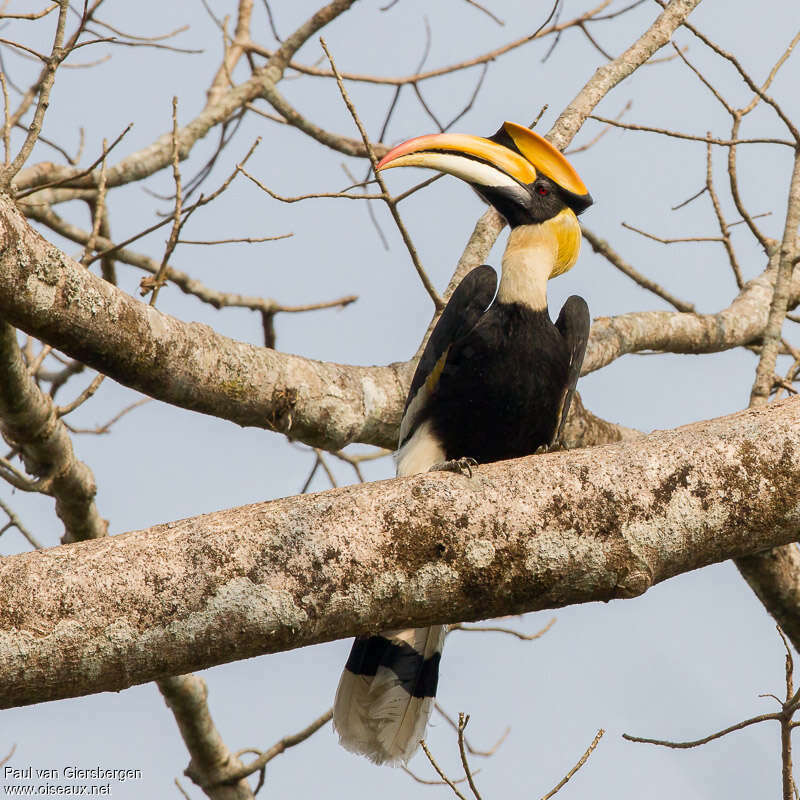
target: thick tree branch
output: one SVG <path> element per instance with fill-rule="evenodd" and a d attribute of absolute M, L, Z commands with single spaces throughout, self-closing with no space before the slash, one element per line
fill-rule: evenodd
<path fill-rule="evenodd" d="M 676 353 L 711 353 L 759 342 L 767 325 L 777 268 L 777 258 L 773 257 L 767 270 L 746 284 L 731 305 L 716 314 L 704 314 L 673 312 L 634 312 L 613 317 L 596 319 L 593 324 L 583 368 L 584 374 L 600 369 L 624 354 L 649 350 Z M 789 307 L 800 301 L 800 273 L 794 277 L 789 288 Z"/>
<path fill-rule="evenodd" d="M 224 511 L 132 533 L 6 558 L 0 565 L 0 706 L 17 705 L 125 687 L 164 675 L 380 629 L 469 620 L 641 594 L 653 584 L 697 567 L 792 542 L 800 533 L 800 399 L 792 399 L 619 445 L 539 456 L 480 467 L 473 478 L 436 473 L 344 488 Z"/>
<path fill-rule="evenodd" d="M 105 536 L 108 524 L 99 514 L 95 504 L 96 484 L 91 469 L 75 457 L 70 436 L 64 424 L 58 417 L 51 398 L 40 390 L 29 374 L 17 344 L 16 331 L 0 317 L 0 430 L 10 443 L 19 448 L 28 472 L 36 476 L 38 489 L 52 495 L 56 501 L 56 512 L 65 526 L 63 541 L 68 542 Z"/>
<path fill-rule="evenodd" d="M 608 92 L 642 65 L 659 49 L 668 43 L 676 29 L 685 21 L 702 0 L 671 0 L 663 12 L 643 35 L 617 58 L 599 67 L 583 89 L 560 115 L 547 137 L 559 150 L 566 148 L 587 117 Z"/>
<path fill-rule="evenodd" d="M 184 741 L 191 756 L 191 761 L 185 772 L 213 800 L 251 800 L 255 795 L 244 777 L 232 781 L 226 780 L 232 772 L 244 772 L 242 762 L 230 752 L 221 737 L 211 717 L 207 704 L 207 686 L 202 678 L 191 674 L 165 678 L 158 681 L 158 687 L 167 705 L 174 715 Z"/>
<path fill-rule="evenodd" d="M 394 448 L 407 377 L 403 364 L 386 367 L 352 367 L 314 361 L 234 341 L 201 324 L 182 322 L 149 307 L 87 271 L 33 231 L 7 198 L 0 197 L 0 314 L 24 330 L 36 329 L 44 340 L 58 340 L 57 347 L 124 384 L 178 406 L 207 413 L 245 425 L 252 425 L 278 431 L 316 446 L 337 449 L 352 441 L 361 441 Z"/>
<path fill-rule="evenodd" d="M 800 651 L 800 572 L 800 551 L 797 544 L 794 543 L 736 559 L 736 565 L 744 578 L 780 627 L 792 642 L 796 650 Z"/>
<path fill-rule="evenodd" d="M 0 311 L 11 323 L 128 386 L 168 403 L 247 425 L 278 431 L 314 446 L 335 450 L 355 441 L 393 449 L 413 362 L 379 367 L 363 367 L 324 363 L 234 341 L 201 324 L 185 323 L 154 310 L 92 274 L 40 237 L 6 198 L 0 197 Z M 650 349 L 678 352 L 715 352 L 758 341 L 766 324 L 775 272 L 774 267 L 747 284 L 732 306 L 713 316 L 670 312 L 640 312 L 594 322 L 583 372 L 595 370 L 626 353 Z M 461 259 L 466 265 L 488 245 L 493 228 L 479 225 L 473 238 L 474 247 Z M 800 299 L 800 278 L 797 274 L 792 285 L 791 303 Z M 583 439 L 582 445 L 599 442 Z"/>

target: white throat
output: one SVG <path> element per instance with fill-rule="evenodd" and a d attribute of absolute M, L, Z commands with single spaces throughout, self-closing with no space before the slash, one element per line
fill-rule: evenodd
<path fill-rule="evenodd" d="M 547 309 L 547 282 L 553 272 L 558 247 L 556 238 L 546 225 L 527 225 L 514 228 L 511 232 L 502 262 L 502 274 L 497 295 L 498 301 L 506 303 L 520 303 L 536 310 Z"/>

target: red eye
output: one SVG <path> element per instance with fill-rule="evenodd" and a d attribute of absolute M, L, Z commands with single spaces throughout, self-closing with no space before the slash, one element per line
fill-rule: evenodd
<path fill-rule="evenodd" d="M 546 196 L 549 194 L 549 190 L 546 186 L 542 185 L 541 185 L 536 188 L 537 193 L 541 196 Z"/>

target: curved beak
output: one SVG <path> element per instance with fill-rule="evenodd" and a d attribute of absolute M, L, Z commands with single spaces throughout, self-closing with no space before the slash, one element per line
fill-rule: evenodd
<path fill-rule="evenodd" d="M 433 134 L 414 138 L 402 143 L 388 152 L 376 167 L 380 170 L 402 166 L 414 166 L 430 168 L 453 175 L 477 186 L 496 187 L 506 185 L 516 186 L 534 182 L 537 176 L 536 168 L 521 155 L 502 145 L 482 137 L 463 134 Z"/>
<path fill-rule="evenodd" d="M 377 166 L 378 170 L 402 166 L 414 166 L 430 168 L 453 175 L 478 187 L 510 189 L 515 196 L 522 185 L 526 187 L 533 183 L 540 173 L 558 185 L 564 194 L 566 203 L 579 213 L 591 204 L 592 200 L 585 186 L 575 170 L 563 155 L 545 139 L 527 128 L 510 122 L 505 122 L 494 136 L 487 138 L 462 134 L 435 134 L 416 137 L 400 144 L 388 152 Z"/>

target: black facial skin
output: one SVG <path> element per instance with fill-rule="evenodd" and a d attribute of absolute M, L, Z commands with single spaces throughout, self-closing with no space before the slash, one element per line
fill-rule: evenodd
<path fill-rule="evenodd" d="M 575 214 L 579 215 L 594 202 L 589 194 L 581 196 L 568 191 L 557 185 L 544 175 L 540 174 L 534 183 L 526 185 L 532 199 L 526 197 L 504 187 L 474 187 L 481 197 L 496 208 L 506 219 L 511 227 L 524 224 L 539 224 L 553 217 L 566 207 L 571 208 Z M 502 125 L 497 132 L 487 138 L 521 155 L 520 151 Z M 548 189 L 548 194 L 540 194 L 541 189 Z"/>
<path fill-rule="evenodd" d="M 476 192 L 505 218 L 511 228 L 521 225 L 540 224 L 554 217 L 568 206 L 562 194 L 562 189 L 544 176 L 540 175 L 533 184 L 520 184 L 518 189 L 504 187 L 473 186 Z"/>

